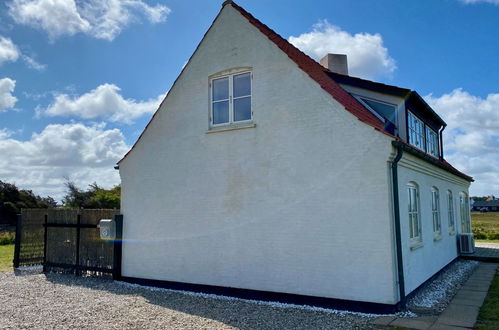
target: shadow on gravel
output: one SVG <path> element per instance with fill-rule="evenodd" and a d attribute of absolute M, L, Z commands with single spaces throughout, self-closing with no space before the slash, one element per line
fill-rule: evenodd
<path fill-rule="evenodd" d="M 318 329 L 333 328 L 337 329 L 356 328 L 368 329 L 372 327 L 369 323 L 369 319 L 350 314 L 335 314 L 324 312 L 291 308 L 283 308 L 234 300 L 216 299 L 197 296 L 174 292 L 136 287 L 106 279 L 86 277 L 77 277 L 69 275 L 49 273 L 45 275 L 48 281 L 61 285 L 84 287 L 93 290 L 99 290 L 118 295 L 139 296 L 144 298 L 148 303 L 184 313 L 214 320 L 241 329 L 274 329 L 278 328 L 295 329 L 311 328 Z"/>
<path fill-rule="evenodd" d="M 40 267 L 29 267 L 16 269 L 15 267 L 13 270 L 13 272 L 15 276 L 27 276 L 31 275 L 40 274 L 44 271 L 41 270 L 43 269 L 41 265 Z"/>

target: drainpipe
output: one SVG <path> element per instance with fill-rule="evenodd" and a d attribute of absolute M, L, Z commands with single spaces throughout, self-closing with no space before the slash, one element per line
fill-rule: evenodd
<path fill-rule="evenodd" d="M 396 145 L 397 150 L 397 154 L 391 165 L 392 167 L 393 201 L 394 199 L 394 218 L 395 226 L 396 244 L 397 266 L 398 276 L 399 290 L 400 300 L 399 304 L 402 309 L 405 309 L 406 301 L 405 286 L 403 265 L 402 244 L 401 237 L 400 214 L 399 198 L 398 181 L 398 174 L 397 165 L 402 156 L 403 152 L 401 145 Z"/>
<path fill-rule="evenodd" d="M 445 131 L 446 125 L 447 124 L 443 125 L 439 132 L 439 138 L 440 154 L 440 159 L 442 159 L 444 158 L 443 147 L 443 138 L 442 140 L 443 133 L 444 129 Z"/>

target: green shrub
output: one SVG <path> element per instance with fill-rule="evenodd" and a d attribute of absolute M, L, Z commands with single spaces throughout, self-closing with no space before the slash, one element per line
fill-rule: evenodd
<path fill-rule="evenodd" d="M 4 245 L 13 244 L 15 243 L 15 232 L 9 231 L 1 231 L 0 234 L 0 245 Z"/>

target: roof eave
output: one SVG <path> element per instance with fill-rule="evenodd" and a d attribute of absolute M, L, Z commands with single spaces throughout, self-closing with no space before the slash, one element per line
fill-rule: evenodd
<path fill-rule="evenodd" d="M 391 142 L 393 146 L 402 148 L 402 150 L 407 152 L 410 154 L 428 162 L 433 165 L 434 165 L 455 175 L 464 179 L 469 182 L 474 182 L 474 179 L 472 177 L 465 174 L 454 168 L 451 164 L 447 162 L 443 159 L 438 159 L 431 156 L 413 147 L 407 143 L 400 140 Z"/>

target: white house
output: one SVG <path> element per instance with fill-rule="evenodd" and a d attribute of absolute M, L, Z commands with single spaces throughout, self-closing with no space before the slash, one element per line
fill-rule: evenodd
<path fill-rule="evenodd" d="M 442 132 L 446 124 L 415 91 L 348 76 L 344 55 L 328 55 L 318 64 L 232 1 L 227 1 L 137 142 L 118 165 L 122 182 L 123 246 L 122 273 L 125 280 L 198 290 L 261 297 L 289 298 L 294 301 L 328 302 L 391 309 L 403 302 L 406 296 L 458 256 L 457 234 L 470 231 L 468 188 L 472 179 L 454 168 L 443 159 Z"/>

